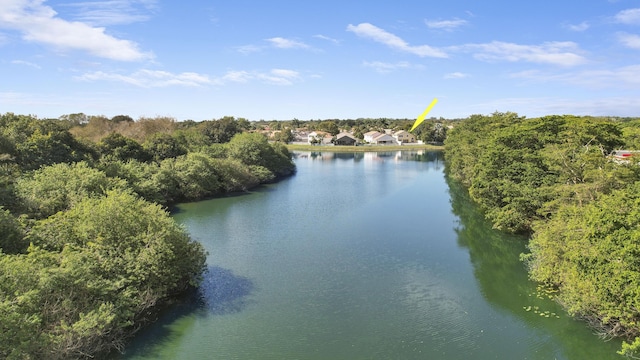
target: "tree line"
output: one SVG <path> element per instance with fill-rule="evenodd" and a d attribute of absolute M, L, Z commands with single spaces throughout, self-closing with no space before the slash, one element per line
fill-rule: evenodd
<path fill-rule="evenodd" d="M 153 319 L 159 308 L 198 284 L 205 269 L 206 253 L 202 245 L 192 240 L 183 228 L 174 222 L 167 210 L 170 205 L 180 201 L 196 200 L 229 192 L 246 190 L 259 184 L 275 181 L 296 171 L 290 155 L 283 143 L 271 143 L 260 133 L 249 132 L 245 120 L 228 117 L 217 120 L 181 123 L 166 118 L 133 120 L 125 115 L 108 119 L 102 117 L 66 116 L 59 119 L 38 119 L 32 115 L 0 114 L 0 335 L 0 357 L 8 359 L 71 359 L 90 358 L 116 350 L 122 350 L 127 338 Z"/>
<path fill-rule="evenodd" d="M 531 278 L 554 290 L 557 300 L 573 316 L 586 320 L 604 338 L 620 337 L 624 339 L 620 354 L 632 356 L 640 349 L 640 179 L 640 159 L 614 162 L 610 154 L 615 149 L 640 149 L 640 119 L 617 119 L 564 115 L 527 119 L 512 112 L 487 115 L 474 115 L 462 121 L 449 132 L 444 145 L 448 176 L 467 187 L 471 198 L 481 206 L 486 217 L 496 229 L 529 235 L 528 253 L 522 255 Z"/>
<path fill-rule="evenodd" d="M 288 143 L 294 140 L 294 132 L 299 131 L 323 131 L 335 136 L 341 132 L 351 132 L 357 139 L 363 139 L 364 133 L 375 130 L 381 132 L 386 128 L 395 131 L 411 129 L 415 119 L 401 118 L 374 118 L 299 120 L 295 118 L 290 120 L 268 120 L 249 121 L 243 118 L 237 118 L 226 116 L 216 120 L 206 120 L 197 122 L 193 120 L 186 120 L 178 121 L 170 117 L 157 117 L 153 118 L 141 117 L 136 120 L 127 115 L 117 115 L 111 118 L 103 116 L 91 116 L 81 113 L 62 115 L 56 122 L 72 127 L 71 134 L 97 142 L 106 135 L 114 132 L 142 143 L 148 140 L 149 135 L 160 133 L 174 133 L 184 141 L 206 143 L 208 138 L 215 143 L 227 142 L 233 134 L 239 131 L 254 131 L 266 134 L 269 140 L 284 143 Z M 448 119 L 431 117 L 412 132 L 417 139 L 427 143 L 443 143 L 447 130 L 461 119 Z"/>

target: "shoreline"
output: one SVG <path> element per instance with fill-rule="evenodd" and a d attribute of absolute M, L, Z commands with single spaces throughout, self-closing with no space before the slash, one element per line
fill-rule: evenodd
<path fill-rule="evenodd" d="M 320 145 L 298 144 L 286 144 L 287 149 L 291 151 L 316 151 L 339 152 L 369 152 L 390 151 L 413 150 L 444 150 L 444 145 L 419 144 L 411 145 L 372 145 L 350 146 Z"/>

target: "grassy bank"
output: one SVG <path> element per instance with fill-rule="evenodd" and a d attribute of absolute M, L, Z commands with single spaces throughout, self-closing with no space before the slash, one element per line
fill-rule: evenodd
<path fill-rule="evenodd" d="M 317 151 L 340 152 L 362 152 L 385 151 L 416 150 L 444 150 L 444 146 L 439 146 L 427 144 L 405 145 L 400 146 L 398 145 L 373 145 L 351 146 L 315 145 L 303 144 L 288 144 L 287 147 L 289 151 Z"/>

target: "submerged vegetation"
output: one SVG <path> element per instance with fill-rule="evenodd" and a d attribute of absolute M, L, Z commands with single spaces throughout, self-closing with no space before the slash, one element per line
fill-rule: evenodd
<path fill-rule="evenodd" d="M 127 116 L 86 118 L 77 114 L 54 120 L 41 120 L 34 117 L 7 113 L 0 116 L 0 334 L 0 357 L 8 359 L 67 359 L 88 358 L 122 349 L 127 338 L 153 319 L 159 308 L 190 288 L 197 286 L 205 267 L 206 252 L 169 215 L 167 207 L 179 201 L 195 200 L 235 191 L 241 191 L 292 174 L 295 168 L 288 150 L 281 144 L 270 144 L 262 134 L 247 132 L 248 122 L 231 118 L 201 122 L 178 123 L 169 119 L 145 119 L 135 122 Z"/>
<path fill-rule="evenodd" d="M 489 116 L 475 115 L 457 125 L 448 135 L 445 144 L 448 175 L 468 187 L 470 196 L 480 205 L 495 228 L 530 235 L 529 252 L 522 256 L 529 269 L 531 278 L 549 289 L 570 314 L 587 321 L 605 338 L 622 337 L 625 341 L 620 353 L 631 357 L 640 350 L 640 206 L 640 165 L 637 160 L 613 161 L 610 155 L 614 149 L 638 149 L 640 145 L 640 121 L 636 119 L 611 119 L 569 116 L 550 116 L 528 119 L 513 113 L 495 113 Z"/>

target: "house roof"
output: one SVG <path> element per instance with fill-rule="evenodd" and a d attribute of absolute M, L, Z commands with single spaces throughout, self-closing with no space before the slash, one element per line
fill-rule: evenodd
<path fill-rule="evenodd" d="M 358 140 L 351 134 L 346 132 L 344 132 L 336 135 L 336 139 L 340 139 L 344 137 L 348 137 L 354 140 Z"/>
<path fill-rule="evenodd" d="M 330 136 L 330 134 L 326 132 L 322 131 L 314 131 L 310 133 L 309 132 L 308 136 L 312 136 L 323 137 Z"/>
<path fill-rule="evenodd" d="M 400 130 L 396 132 L 392 135 L 396 136 L 400 134 L 412 134 L 405 130 Z"/>
<path fill-rule="evenodd" d="M 392 141 L 396 139 L 387 134 L 381 134 L 373 138 L 374 141 L 389 140 L 391 140 Z"/>
<path fill-rule="evenodd" d="M 367 136 L 373 136 L 371 137 L 379 136 L 374 134 L 381 134 L 380 132 L 376 131 L 369 131 L 362 135 Z"/>

